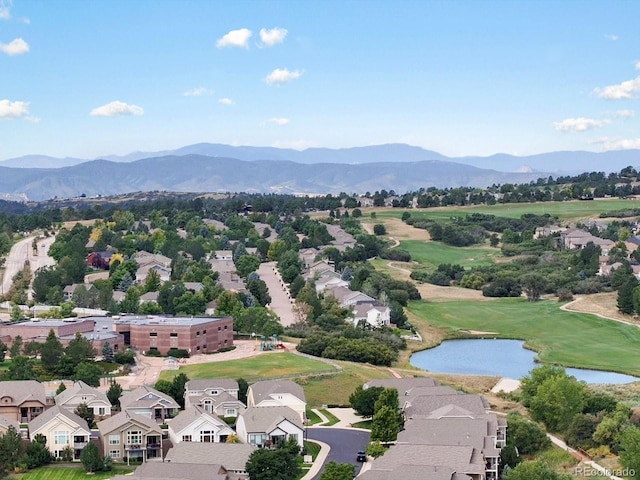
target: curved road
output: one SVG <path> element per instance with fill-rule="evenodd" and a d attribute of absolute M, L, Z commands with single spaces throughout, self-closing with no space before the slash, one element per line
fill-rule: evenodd
<path fill-rule="evenodd" d="M 55 240 L 54 236 L 43 238 L 38 240 L 37 255 L 34 255 L 32 244 L 34 236 L 30 236 L 14 244 L 5 262 L 0 293 L 5 294 L 11 287 L 13 277 L 24 267 L 25 261 L 29 260 L 32 272 L 34 272 L 41 267 L 55 264 L 55 260 L 47 255 L 49 247 Z M 31 298 L 31 291 L 29 291 L 29 298 Z"/>
<path fill-rule="evenodd" d="M 366 431 L 349 428 L 348 429 L 328 427 L 311 427 L 307 429 L 307 438 L 310 440 L 317 440 L 325 443 L 330 446 L 330 451 L 325 463 L 332 461 L 339 463 L 348 463 L 356 466 L 356 476 L 359 472 L 362 464 L 357 461 L 357 452 L 365 449 L 369 442 L 370 432 Z M 313 480 L 318 480 L 324 469 L 324 465 L 319 473 L 315 476 Z"/>

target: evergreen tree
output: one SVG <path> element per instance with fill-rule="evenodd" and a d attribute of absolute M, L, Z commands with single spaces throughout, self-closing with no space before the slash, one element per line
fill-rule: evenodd
<path fill-rule="evenodd" d="M 634 290 L 638 284 L 636 279 L 632 277 L 626 280 L 620 287 L 618 291 L 617 300 L 617 306 L 619 311 L 624 314 L 632 314 L 634 311 Z"/>
<path fill-rule="evenodd" d="M 111 404 L 115 407 L 120 408 L 120 397 L 122 394 L 123 390 L 120 384 L 115 381 L 111 381 L 110 386 L 106 394 Z"/>
<path fill-rule="evenodd" d="M 91 473 L 99 471 L 103 468 L 104 463 L 103 459 L 100 454 L 98 447 L 95 443 L 89 442 L 82 450 L 80 456 L 80 460 L 86 472 Z"/>
<path fill-rule="evenodd" d="M 56 370 L 64 352 L 64 348 L 52 329 L 51 328 L 45 341 L 41 347 L 41 362 L 46 371 L 52 372 Z"/>
<path fill-rule="evenodd" d="M 113 362 L 114 356 L 114 352 L 108 341 L 104 341 L 106 342 L 103 342 L 102 351 L 103 360 L 110 363 Z"/>

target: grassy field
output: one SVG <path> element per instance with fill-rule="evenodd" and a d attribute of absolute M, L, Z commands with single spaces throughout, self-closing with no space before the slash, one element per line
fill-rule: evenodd
<path fill-rule="evenodd" d="M 468 247 L 464 248 L 449 246 L 439 242 L 427 242 L 415 240 L 400 241 L 400 248 L 410 251 L 412 260 L 424 265 L 429 264 L 436 266 L 444 263 L 459 264 L 467 268 L 474 266 L 494 263 L 494 258 L 502 255 L 499 250 L 486 247 Z"/>
<path fill-rule="evenodd" d="M 101 480 L 111 478 L 116 475 L 129 473 L 133 469 L 126 469 L 108 472 L 97 472 L 92 474 L 88 474 L 80 467 L 74 468 L 42 467 L 26 473 L 13 475 L 9 478 L 17 480 Z"/>
<path fill-rule="evenodd" d="M 234 360 L 223 362 L 215 362 L 181 366 L 179 370 L 167 371 L 161 371 L 160 380 L 171 380 L 179 373 L 185 373 L 190 379 L 211 378 L 244 378 L 249 381 L 270 378 L 275 378 L 310 375 L 322 372 L 335 371 L 333 367 L 327 363 L 290 353 L 283 352 L 270 354 L 244 359 Z"/>
<path fill-rule="evenodd" d="M 532 304 L 523 299 L 501 299 L 490 302 L 463 301 L 438 303 L 414 302 L 409 305 L 416 327 L 425 329 L 432 325 L 445 328 L 450 337 L 461 336 L 461 330 L 473 330 L 497 332 L 499 337 L 521 339 L 538 352 L 541 361 L 569 366 L 614 371 L 640 376 L 640 331 L 637 327 L 599 318 L 592 315 L 561 311 L 556 301 L 540 301 Z"/>
<path fill-rule="evenodd" d="M 545 214 L 556 215 L 562 220 L 566 221 L 596 217 L 603 212 L 625 209 L 640 208 L 640 200 L 604 199 L 599 200 L 585 201 L 548 202 L 512 204 L 481 205 L 460 207 L 456 206 L 448 207 L 438 207 L 426 209 L 391 209 L 375 210 L 377 218 L 392 217 L 400 218 L 404 210 L 409 211 L 414 218 L 427 218 L 435 220 L 447 220 L 455 216 L 462 216 L 472 213 L 482 213 L 514 218 L 519 218 L 524 214 L 529 213 L 541 215 Z M 370 210 L 368 209 L 362 213 L 366 216 Z"/>

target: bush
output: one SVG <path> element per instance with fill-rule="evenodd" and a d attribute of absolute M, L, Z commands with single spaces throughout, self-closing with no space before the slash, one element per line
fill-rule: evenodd
<path fill-rule="evenodd" d="M 155 357 L 160 357 L 163 355 L 156 349 L 150 349 L 144 352 L 145 357 L 146 356 Z"/>
<path fill-rule="evenodd" d="M 375 224 L 373 228 L 373 230 L 374 234 L 379 236 L 381 235 L 385 235 L 386 233 L 386 229 L 384 225 L 382 224 Z"/>
<path fill-rule="evenodd" d="M 173 348 L 169 350 L 168 355 L 173 357 L 176 358 L 189 358 L 190 356 L 189 352 L 187 350 L 183 349 L 181 349 Z"/>
<path fill-rule="evenodd" d="M 572 301 L 574 298 L 572 293 L 569 289 L 565 288 L 561 288 L 558 292 L 557 291 L 558 301 L 565 302 Z"/>

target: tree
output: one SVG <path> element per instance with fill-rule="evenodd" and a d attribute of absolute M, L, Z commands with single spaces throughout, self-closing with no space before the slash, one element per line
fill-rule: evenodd
<path fill-rule="evenodd" d="M 387 234 L 386 233 L 386 229 L 384 225 L 382 224 L 375 224 L 373 228 L 373 230 L 374 234 L 379 236 Z"/>
<path fill-rule="evenodd" d="M 112 381 L 108 390 L 106 394 L 109 401 L 115 407 L 120 407 L 120 397 L 122 394 L 123 390 L 120 384 L 116 381 Z"/>
<path fill-rule="evenodd" d="M 70 341 L 65 350 L 66 357 L 70 360 L 73 365 L 77 365 L 83 362 L 95 359 L 95 352 L 91 340 L 82 336 L 81 332 L 76 332 L 75 337 Z"/>
<path fill-rule="evenodd" d="M 620 462 L 625 469 L 634 470 L 636 472 L 640 472 L 640 428 L 634 426 L 626 429 L 622 434 L 620 444 Z"/>
<path fill-rule="evenodd" d="M 550 447 L 551 443 L 544 430 L 537 424 L 528 420 L 517 413 L 510 413 L 507 418 L 508 428 L 509 432 L 507 438 L 508 444 L 513 445 L 521 455 L 534 455 L 541 451 Z"/>
<path fill-rule="evenodd" d="M 18 356 L 13 358 L 5 375 L 5 380 L 35 380 L 37 376 L 34 370 L 34 360 L 24 356 Z"/>
<path fill-rule="evenodd" d="M 526 408 L 530 405 L 532 399 L 536 396 L 538 389 L 543 382 L 549 378 L 557 376 L 566 376 L 565 370 L 561 367 L 549 365 L 542 365 L 531 370 L 528 375 L 521 378 L 521 401 Z"/>
<path fill-rule="evenodd" d="M 569 475 L 555 472 L 554 470 L 541 460 L 535 461 L 528 461 L 521 463 L 514 468 L 509 470 L 503 477 L 504 480 L 570 480 L 573 478 Z"/>
<path fill-rule="evenodd" d="M 64 347 L 57 337 L 53 329 L 52 328 L 49 332 L 45 341 L 42 345 L 40 354 L 41 356 L 41 362 L 46 371 L 50 372 L 55 371 L 64 353 Z"/>
<path fill-rule="evenodd" d="M 23 315 L 22 310 L 19 305 L 15 304 L 14 306 L 13 304 L 11 311 L 10 318 L 12 322 L 19 322 L 19 321 L 23 320 L 24 316 Z"/>
<path fill-rule="evenodd" d="M 85 403 L 81 403 L 74 409 L 74 413 L 86 421 L 90 428 L 95 428 L 95 415 L 93 410 Z"/>
<path fill-rule="evenodd" d="M 114 356 L 114 352 L 108 341 L 104 341 L 103 343 L 102 350 L 102 356 L 104 361 L 109 363 L 113 362 Z"/>
<path fill-rule="evenodd" d="M 574 377 L 562 376 L 558 376 L 545 380 L 539 387 L 535 397 L 531 401 L 529 409 L 533 419 L 543 422 L 550 431 L 555 432 L 561 432 L 565 431 L 575 416 L 583 410 L 586 400 L 586 384 L 577 381 Z"/>
<path fill-rule="evenodd" d="M 349 400 L 351 407 L 360 415 L 364 417 L 372 417 L 374 414 L 374 410 L 375 404 L 381 393 L 386 389 L 383 387 L 370 387 L 365 390 L 362 385 L 357 387 L 355 391 L 350 395 Z"/>
<path fill-rule="evenodd" d="M 19 356 L 21 355 L 23 346 L 23 340 L 21 336 L 22 335 L 16 335 L 13 340 L 13 342 L 9 350 L 12 359 L 14 359 Z"/>
<path fill-rule="evenodd" d="M 64 391 L 66 390 L 66 385 L 61 381 L 60 385 L 57 387 L 56 391 L 56 395 L 58 395 Z"/>
<path fill-rule="evenodd" d="M 156 270 L 150 269 L 145 279 L 144 288 L 145 292 L 152 292 L 159 291 L 161 284 L 161 280 L 159 275 Z"/>
<path fill-rule="evenodd" d="M 98 447 L 95 443 L 89 442 L 82 450 L 80 456 L 80 460 L 86 472 L 92 473 L 98 471 L 99 471 L 103 468 L 104 464 L 103 458 L 101 456 Z"/>
<path fill-rule="evenodd" d="M 4 362 L 6 354 L 6 352 L 8 349 L 7 345 L 3 343 L 0 339 L 0 363 Z"/>
<path fill-rule="evenodd" d="M 26 464 L 29 469 L 36 468 L 51 463 L 55 459 L 49 450 L 46 445 L 46 437 L 41 434 L 37 434 L 29 444 L 26 449 Z"/>
<path fill-rule="evenodd" d="M 247 394 L 249 385 L 247 381 L 243 378 L 239 378 L 237 381 L 239 389 L 238 394 L 238 400 L 245 404 L 246 406 L 247 402 Z"/>
<path fill-rule="evenodd" d="M 618 291 L 617 300 L 617 306 L 619 311 L 624 314 L 632 314 L 634 311 L 634 289 L 638 286 L 638 282 L 635 277 L 631 277 L 626 280 L 620 287 Z"/>
<path fill-rule="evenodd" d="M 541 295 L 544 291 L 546 287 L 546 282 L 544 278 L 540 275 L 536 273 L 530 273 L 521 277 L 521 283 L 524 291 L 527 297 L 530 302 L 534 302 L 539 300 Z"/>
<path fill-rule="evenodd" d="M 296 456 L 286 449 L 279 448 L 275 450 L 259 449 L 252 452 L 246 465 L 246 470 L 251 480 L 295 480 L 299 474 L 301 470 L 300 466 L 297 461 Z"/>
<path fill-rule="evenodd" d="M 353 480 L 355 473 L 355 466 L 351 464 L 343 463 L 339 463 L 332 461 L 325 465 L 325 469 L 320 477 L 320 480 Z"/>
<path fill-rule="evenodd" d="M 102 371 L 98 365 L 92 362 L 83 362 L 78 364 L 75 370 L 74 380 L 79 381 L 79 380 L 84 382 L 88 385 L 95 387 L 100 387 L 100 379 L 102 375 Z"/>
<path fill-rule="evenodd" d="M 11 471 L 15 466 L 21 462 L 24 454 L 24 448 L 22 439 L 19 433 L 12 424 L 3 435 L 0 435 L 0 468 L 4 468 Z"/>
<path fill-rule="evenodd" d="M 179 373 L 172 381 L 171 391 L 171 395 L 176 401 L 180 406 L 181 409 L 184 408 L 184 396 L 186 383 L 190 380 L 187 375 L 183 373 Z"/>
<path fill-rule="evenodd" d="M 383 442 L 388 442 L 395 441 L 400 430 L 400 424 L 398 420 L 398 411 L 393 409 L 384 403 L 380 408 L 377 408 L 372 420 L 371 433 L 371 439 Z"/>

